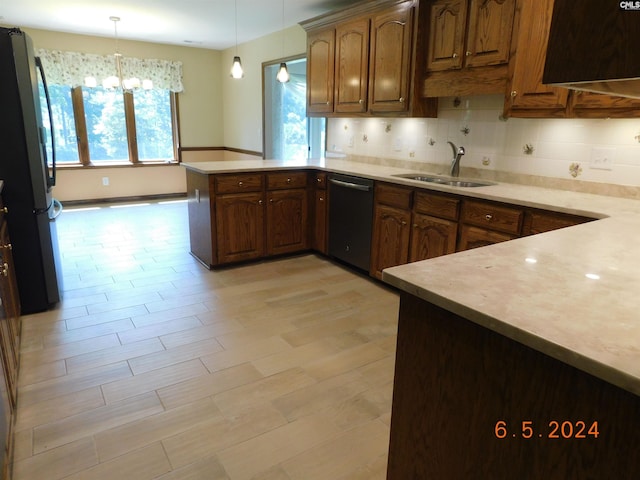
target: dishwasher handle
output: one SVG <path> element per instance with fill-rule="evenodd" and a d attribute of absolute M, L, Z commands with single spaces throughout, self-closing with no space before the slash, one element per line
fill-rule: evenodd
<path fill-rule="evenodd" d="M 336 185 L 347 188 L 363 191 L 370 191 L 371 187 L 368 185 L 357 184 L 352 182 L 348 182 L 331 178 L 330 177 L 330 182 Z"/>

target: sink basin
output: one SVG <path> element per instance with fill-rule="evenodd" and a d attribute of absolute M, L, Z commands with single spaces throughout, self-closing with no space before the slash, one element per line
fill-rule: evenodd
<path fill-rule="evenodd" d="M 424 182 L 433 183 L 451 186 L 468 188 L 495 185 L 495 183 L 490 182 L 467 180 L 461 180 L 456 178 L 416 174 L 398 174 L 393 176 L 415 180 Z"/>

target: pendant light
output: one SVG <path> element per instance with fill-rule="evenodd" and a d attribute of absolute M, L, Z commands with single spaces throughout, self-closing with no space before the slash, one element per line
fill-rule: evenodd
<path fill-rule="evenodd" d="M 289 82 L 290 76 L 285 62 L 281 62 L 279 69 L 276 76 L 277 80 L 281 83 Z M 284 17 L 285 5 L 285 0 L 282 0 L 282 33 L 281 31 L 282 37 L 282 54 L 284 57 L 284 44 L 285 40 L 284 35 L 285 15 Z"/>
<path fill-rule="evenodd" d="M 230 74 L 232 78 L 236 79 L 240 79 L 244 77 L 244 72 L 242 66 L 240 56 L 237 55 L 238 45 L 238 35 L 237 4 L 237 0 L 235 0 L 235 34 L 236 38 L 235 47 L 235 52 L 236 54 L 233 59 L 233 62 Z"/>

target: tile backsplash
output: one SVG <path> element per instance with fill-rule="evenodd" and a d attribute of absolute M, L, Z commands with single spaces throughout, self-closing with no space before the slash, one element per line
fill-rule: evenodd
<path fill-rule="evenodd" d="M 440 98 L 438 118 L 432 119 L 410 118 L 329 118 L 327 129 L 327 148 L 329 152 L 340 153 L 367 161 L 389 163 L 446 173 L 452 158 L 452 150 L 448 141 L 465 148 L 466 152 L 461 161 L 461 176 L 475 174 L 486 178 L 533 177 L 547 181 L 560 188 L 577 189 L 590 183 L 640 187 L 640 118 L 628 119 L 542 119 L 502 118 L 503 97 L 498 95 L 456 98 Z"/>

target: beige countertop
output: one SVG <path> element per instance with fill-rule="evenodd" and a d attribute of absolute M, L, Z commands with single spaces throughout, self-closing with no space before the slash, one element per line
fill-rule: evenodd
<path fill-rule="evenodd" d="M 383 272 L 383 280 L 396 287 L 636 394 L 640 396 L 640 245 L 640 201 L 628 199 L 502 183 L 478 188 L 449 187 L 393 177 L 411 170 L 331 159 L 302 162 L 286 162 L 271 160 L 208 162 L 184 164 L 186 168 L 202 173 L 213 173 L 310 168 L 349 174 L 432 190 L 445 191 L 466 196 L 594 217 L 602 220 L 388 269 Z"/>

